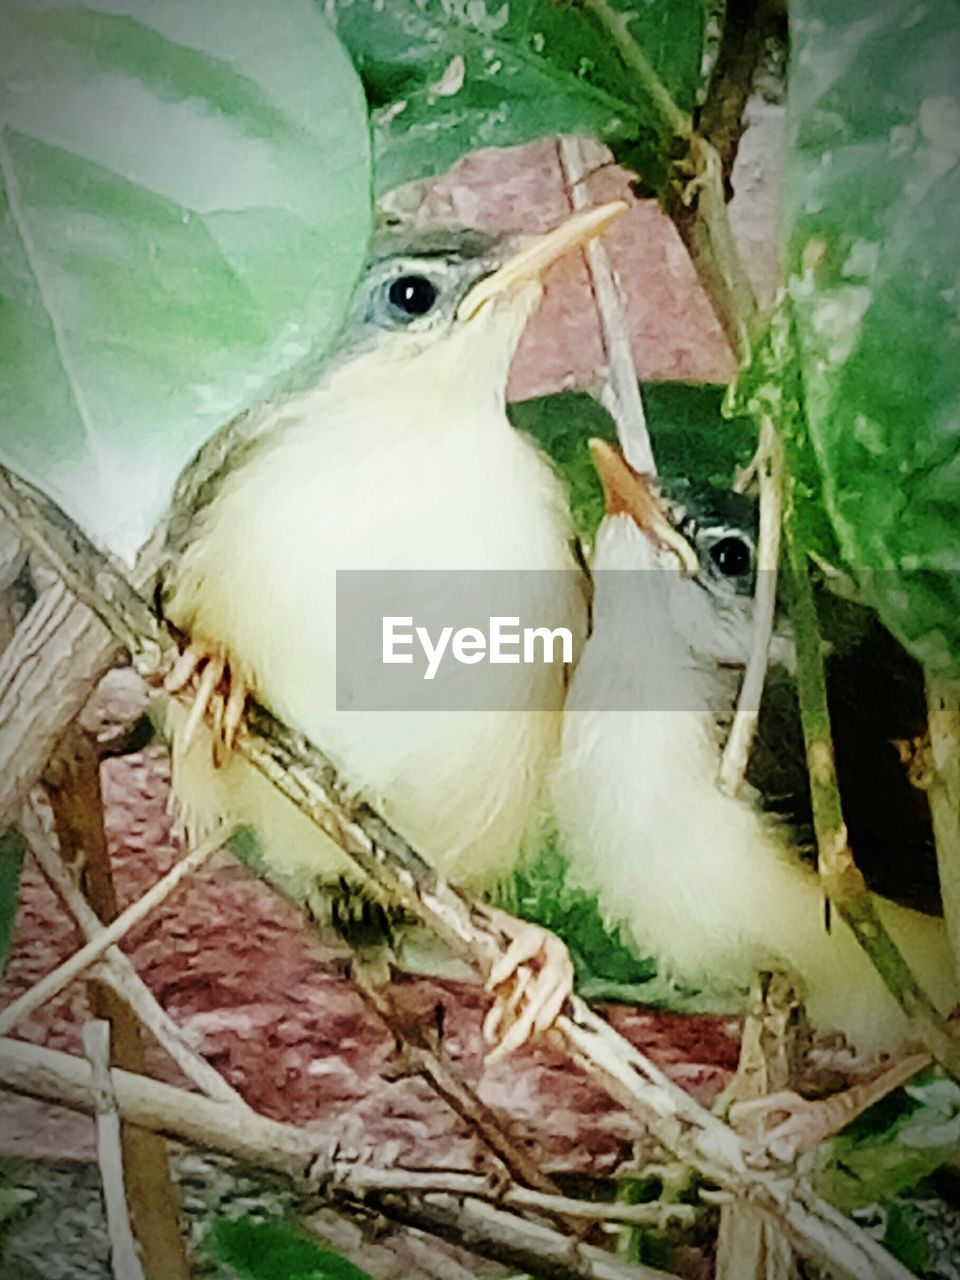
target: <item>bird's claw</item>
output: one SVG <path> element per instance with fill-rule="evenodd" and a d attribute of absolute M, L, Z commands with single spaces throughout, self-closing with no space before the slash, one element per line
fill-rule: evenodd
<path fill-rule="evenodd" d="M 509 917 L 500 917 L 512 938 L 510 944 L 492 967 L 484 988 L 494 995 L 494 1002 L 483 1024 L 484 1041 L 493 1046 L 487 1057 L 488 1064 L 499 1061 L 548 1029 L 555 1021 L 573 990 L 574 969 L 567 948 L 555 935 L 536 925 L 518 922 Z"/>
<path fill-rule="evenodd" d="M 164 688 L 171 693 L 181 693 L 191 681 L 196 681 L 196 690 L 181 737 L 184 751 L 190 744 L 208 710 L 212 718 L 213 748 L 214 763 L 219 766 L 225 753 L 232 751 L 238 735 L 249 691 L 248 683 L 221 651 L 210 651 L 191 643 L 179 657 L 164 680 Z"/>
<path fill-rule="evenodd" d="M 817 1100 L 806 1099 L 793 1091 L 787 1090 L 735 1104 L 730 1110 L 730 1119 L 735 1128 L 747 1123 L 755 1124 L 758 1118 L 782 1115 L 783 1119 L 769 1127 L 761 1140 L 763 1152 L 780 1161 L 790 1162 L 840 1131 L 895 1089 L 906 1083 L 930 1062 L 929 1054 L 905 1052 L 896 1058 L 875 1078 L 849 1087 L 829 1097 Z"/>
<path fill-rule="evenodd" d="M 818 1101 L 807 1099 L 791 1090 L 783 1090 L 763 1097 L 735 1103 L 730 1110 L 730 1122 L 736 1130 L 747 1124 L 752 1127 L 765 1118 L 769 1125 L 758 1142 L 763 1153 L 780 1162 L 791 1163 L 802 1153 L 810 1150 L 835 1132 L 837 1127 L 837 1117 L 830 1098 Z"/>

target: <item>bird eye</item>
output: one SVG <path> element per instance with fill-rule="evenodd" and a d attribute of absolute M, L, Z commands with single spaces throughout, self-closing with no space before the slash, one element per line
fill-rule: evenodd
<path fill-rule="evenodd" d="M 725 536 L 716 541 L 710 548 L 710 557 L 720 573 L 727 577 L 739 577 L 749 572 L 752 561 L 751 547 L 742 538 L 735 536 Z"/>
<path fill-rule="evenodd" d="M 392 281 L 389 286 L 387 294 L 390 306 L 404 318 L 412 319 L 426 315 L 432 308 L 437 300 L 438 292 L 437 288 L 427 277 L 418 275 L 404 275 Z"/>

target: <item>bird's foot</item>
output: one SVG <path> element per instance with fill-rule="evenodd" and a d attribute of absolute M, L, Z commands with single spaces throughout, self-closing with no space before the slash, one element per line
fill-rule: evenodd
<path fill-rule="evenodd" d="M 181 739 L 183 750 L 188 747 L 207 712 L 212 716 L 213 750 L 214 764 L 219 767 L 224 757 L 235 746 L 250 688 L 239 668 L 231 662 L 221 649 L 210 649 L 192 642 L 179 657 L 164 680 L 164 688 L 171 693 L 179 693 L 195 682 L 196 689 Z"/>
<path fill-rule="evenodd" d="M 329 915 L 333 930 L 355 951 L 363 951 L 372 948 L 394 948 L 393 925 L 395 919 L 402 918 L 398 910 L 391 919 L 390 908 L 370 895 L 365 886 L 341 876 L 338 887 L 331 897 Z"/>
<path fill-rule="evenodd" d="M 548 1029 L 556 1020 L 573 990 L 574 972 L 567 946 L 551 932 L 535 924 L 520 921 L 504 912 L 488 907 L 496 925 L 510 939 L 509 944 L 494 965 L 486 981 L 486 990 L 494 996 L 494 1002 L 484 1022 L 483 1033 L 485 1041 L 492 1046 L 486 1060 L 494 1064 Z"/>
<path fill-rule="evenodd" d="M 931 1062 L 928 1054 L 909 1054 L 896 1059 L 879 1076 L 824 1099 L 811 1100 L 789 1090 L 773 1093 L 764 1097 L 735 1104 L 730 1111 L 730 1121 L 736 1129 L 745 1124 L 756 1125 L 758 1119 L 768 1118 L 771 1123 L 759 1144 L 760 1151 L 776 1160 L 791 1163 L 800 1155 L 836 1134 L 895 1089 L 905 1083 Z"/>
<path fill-rule="evenodd" d="M 911 738 L 892 739 L 892 744 L 905 768 L 910 784 L 917 789 L 926 791 L 930 789 L 935 779 L 936 771 L 929 733 Z"/>

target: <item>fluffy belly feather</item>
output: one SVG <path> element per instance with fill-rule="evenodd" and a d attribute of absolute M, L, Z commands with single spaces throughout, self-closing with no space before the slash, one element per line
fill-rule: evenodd
<path fill-rule="evenodd" d="M 366 796 L 421 854 L 455 880 L 474 885 L 489 883 L 515 860 L 539 818 L 544 780 L 558 744 L 564 674 L 561 665 L 516 668 L 520 680 L 537 683 L 534 711 L 337 712 L 335 682 L 335 569 L 503 569 L 568 571 L 549 579 L 551 592 L 562 591 L 559 610 L 576 637 L 585 629 L 584 596 L 572 552 L 567 502 L 548 464 L 498 416 L 452 441 L 421 426 L 362 459 L 363 443 L 318 446 L 315 432 L 294 432 L 253 465 L 229 477 L 207 511 L 167 586 L 166 612 L 196 643 L 223 650 L 244 673 L 257 697 L 329 755 L 350 785 Z M 218 819 L 251 826 L 260 834 L 269 863 L 282 871 L 333 880 L 350 869 L 345 857 L 244 761 L 233 756 L 215 770 L 209 737 L 204 731 L 184 751 L 181 710 L 173 709 L 173 791 L 186 825 L 195 835 Z M 546 580 L 529 574 L 532 612 Z"/>

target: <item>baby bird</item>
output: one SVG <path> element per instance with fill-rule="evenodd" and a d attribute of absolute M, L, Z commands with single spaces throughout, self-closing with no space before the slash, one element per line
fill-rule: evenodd
<path fill-rule="evenodd" d="M 841 1032 L 861 1054 L 902 1050 L 909 1030 L 902 1011 L 841 918 L 827 932 L 819 877 L 800 859 L 789 831 L 747 797 L 722 794 L 716 784 L 722 748 L 718 719 L 729 718 L 733 693 L 729 667 L 746 661 L 754 572 L 754 542 L 746 529 L 691 527 L 693 547 L 674 524 L 652 487 L 613 448 L 596 440 L 591 444 L 607 507 L 593 550 L 594 626 L 571 685 L 552 793 L 559 831 L 575 879 L 596 894 L 607 921 L 624 926 L 643 954 L 654 954 L 667 974 L 686 983 L 730 993 L 746 989 L 762 966 L 787 967 L 802 979 L 810 1022 L 818 1032 Z M 951 953 L 942 921 L 877 898 L 880 917 L 934 1002 L 946 1015 L 958 1000 Z"/>
<path fill-rule="evenodd" d="M 517 860 L 540 815 L 546 772 L 558 746 L 565 674 L 562 664 L 516 666 L 516 704 L 537 710 L 340 710 L 337 705 L 336 582 L 337 570 L 564 571 L 520 574 L 524 611 L 562 619 L 576 637 L 585 634 L 585 590 L 576 558 L 567 496 L 546 458 L 510 425 L 505 412 L 505 385 L 513 353 L 541 294 L 541 276 L 554 261 L 608 227 L 626 206 L 617 202 L 579 213 L 551 232 L 509 246 L 466 234 L 429 234 L 421 242 L 383 245 L 358 293 L 342 346 L 290 394 L 238 419 L 209 442 L 181 478 L 168 523 L 168 564 L 161 593 L 165 614 L 190 640 L 171 683 L 175 688 L 199 673 L 194 711 L 176 716 L 173 735 L 173 790 L 187 827 L 195 834 L 220 819 L 254 829 L 269 867 L 331 887 L 355 873 L 345 856 L 238 755 L 229 753 L 248 691 L 330 756 L 344 777 L 443 875 L 472 891 L 490 886 Z M 567 952 L 549 934 L 499 917 L 512 942 L 501 978 L 523 963 L 524 1016 L 510 1006 L 511 1047 L 527 1037 L 542 1011 L 548 1023 L 572 986 Z M 212 698 L 222 748 L 220 761 L 201 715 Z M 457 669 L 440 667 L 434 683 L 457 680 Z"/>

